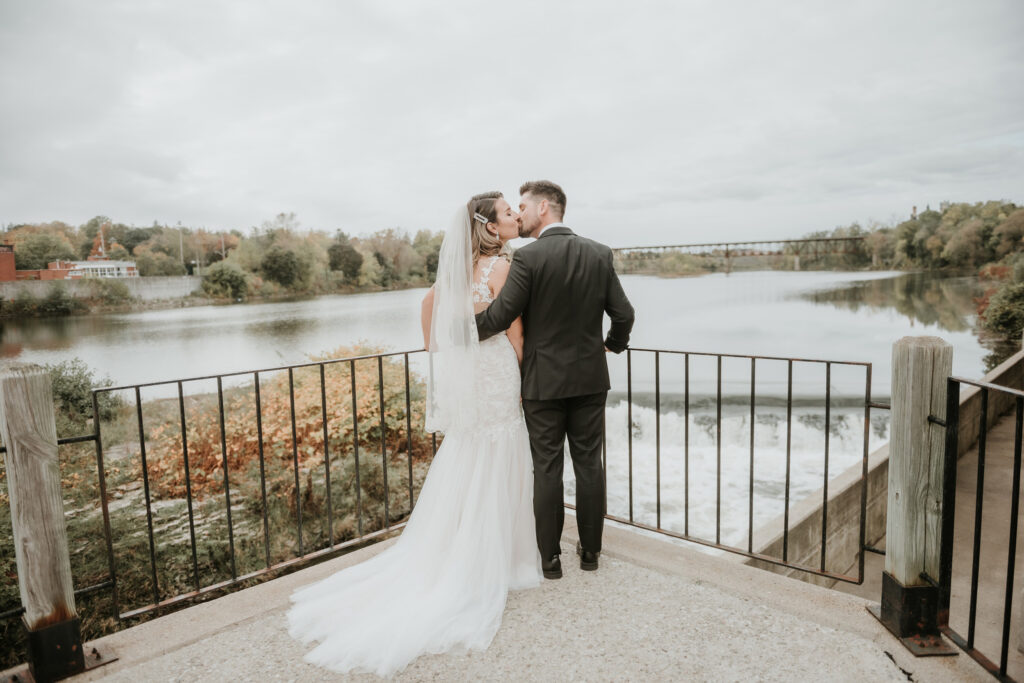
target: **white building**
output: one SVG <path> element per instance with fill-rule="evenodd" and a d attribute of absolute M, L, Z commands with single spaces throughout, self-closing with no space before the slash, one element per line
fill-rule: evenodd
<path fill-rule="evenodd" d="M 76 261 L 70 262 L 71 268 L 67 275 L 68 279 L 89 278 L 132 278 L 140 276 L 135 263 L 131 261 L 99 260 L 91 260 L 87 261 Z"/>

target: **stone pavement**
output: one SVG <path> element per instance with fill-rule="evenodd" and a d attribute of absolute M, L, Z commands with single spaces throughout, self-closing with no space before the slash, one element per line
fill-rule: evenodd
<path fill-rule="evenodd" d="M 423 656 L 395 678 L 402 681 L 437 680 L 800 680 L 897 681 L 992 680 L 968 657 L 914 659 L 865 609 L 869 601 L 703 554 L 692 549 L 610 526 L 599 572 L 582 572 L 574 561 L 575 528 L 567 529 L 563 542 L 566 576 L 539 588 L 510 594 L 501 629 L 487 651 Z M 102 679 L 114 681 L 370 680 L 371 676 L 340 676 L 305 663 L 301 658 L 308 648 L 290 639 L 284 624 L 289 595 L 294 589 L 375 554 L 394 541 L 388 541 L 269 582 L 141 624 L 90 644 L 119 657 L 119 661 L 73 679 L 81 682 Z M 567 516 L 567 527 L 574 527 L 574 518 Z"/>

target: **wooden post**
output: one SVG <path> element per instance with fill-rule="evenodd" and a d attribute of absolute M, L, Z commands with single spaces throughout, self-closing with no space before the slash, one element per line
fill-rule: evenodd
<path fill-rule="evenodd" d="M 5 457 L 18 578 L 25 625 L 29 632 L 29 664 L 37 680 L 51 680 L 84 670 L 79 623 L 76 612 L 61 489 L 54 410 L 49 373 L 41 366 L 7 361 L 0 366 L 0 435 L 6 447 Z"/>
<path fill-rule="evenodd" d="M 938 629 L 938 588 L 929 581 L 939 582 L 943 497 L 943 477 L 947 379 L 952 373 L 952 345 L 937 337 L 905 337 L 894 343 L 892 356 L 891 409 L 885 568 L 879 619 L 916 654 L 951 654 L 952 650 L 943 644 Z"/>

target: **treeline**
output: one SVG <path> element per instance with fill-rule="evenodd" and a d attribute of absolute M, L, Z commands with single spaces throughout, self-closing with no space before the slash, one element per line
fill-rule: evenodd
<path fill-rule="evenodd" d="M 0 240 L 14 245 L 16 267 L 20 270 L 45 269 L 50 261 L 83 259 L 103 253 L 113 260 L 134 260 L 141 276 L 203 275 L 206 294 L 234 299 L 292 293 L 312 294 L 359 289 L 379 289 L 427 284 L 434 279 L 442 234 L 423 230 L 412 236 L 398 229 L 382 230 L 367 236 L 353 237 L 340 230 L 333 233 L 302 229 L 295 214 L 283 214 L 250 229 L 247 235 L 238 230 L 215 232 L 200 228 L 160 225 L 137 227 L 115 222 L 100 215 L 77 227 L 61 222 L 13 225 L 0 233 Z"/>
<path fill-rule="evenodd" d="M 801 267 L 832 267 L 839 264 L 852 266 L 907 270 L 922 269 L 979 269 L 988 264 L 1014 258 L 1022 252 L 1024 233 L 1024 209 L 1010 202 L 989 201 L 976 203 L 942 203 L 938 210 L 927 208 L 919 214 L 895 225 L 876 223 L 863 227 L 858 223 L 805 235 L 804 239 L 832 237 L 864 237 L 862 245 L 847 254 L 822 255 L 816 258 L 802 257 Z"/>

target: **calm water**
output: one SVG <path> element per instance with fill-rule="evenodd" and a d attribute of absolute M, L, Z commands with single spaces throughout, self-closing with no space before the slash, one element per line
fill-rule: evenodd
<path fill-rule="evenodd" d="M 717 360 L 695 355 L 689 361 L 690 413 L 686 421 L 683 403 L 687 374 L 683 356 L 662 355 L 660 362 L 661 413 L 654 412 L 654 355 L 633 352 L 634 405 L 630 422 L 625 396 L 626 355 L 609 356 L 614 388 L 607 411 L 609 513 L 625 516 L 629 513 L 629 440 L 632 433 L 634 516 L 654 525 L 657 512 L 656 480 L 660 466 L 662 525 L 713 540 L 719 523 L 724 542 L 745 543 L 749 481 L 753 477 L 755 527 L 783 513 L 787 433 L 791 441 L 791 500 L 799 500 L 821 487 L 823 479 L 825 365 L 795 362 L 793 372 L 794 411 L 788 426 L 785 404 L 788 367 L 785 361 L 758 360 L 755 387 L 756 417 L 750 421 L 750 360 L 724 358 L 721 370 L 723 408 L 720 438 L 713 399 L 718 387 Z M 892 342 L 905 335 L 937 335 L 954 344 L 954 373 L 980 378 L 992 354 L 974 335 L 974 298 L 981 293 L 976 279 L 925 274 L 748 272 L 680 279 L 628 276 L 622 282 L 638 313 L 631 344 L 635 347 L 865 362 L 873 365 L 872 398 L 885 401 L 888 395 Z M 397 351 L 421 346 L 418 318 L 422 289 L 282 303 L 208 307 L 3 324 L 0 348 L 4 356 L 47 364 L 77 356 L 121 385 L 284 365 L 361 341 Z M 864 449 L 865 368 L 832 365 L 829 478 L 860 462 Z M 888 439 L 888 414 L 874 410 L 868 429 L 871 449 Z M 716 519 L 718 452 L 722 450 L 721 519 Z M 757 455 L 753 475 L 748 459 L 752 431 Z M 571 467 L 566 467 L 566 490 L 572 498 Z"/>

